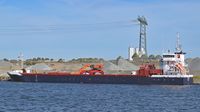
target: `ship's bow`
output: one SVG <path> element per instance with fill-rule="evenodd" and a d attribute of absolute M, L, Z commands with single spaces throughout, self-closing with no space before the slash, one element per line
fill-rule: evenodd
<path fill-rule="evenodd" d="M 12 82 L 13 81 L 22 81 L 22 77 L 23 77 L 19 72 L 15 72 L 11 71 L 13 72 L 7 72 L 7 73 L 10 77 Z"/>

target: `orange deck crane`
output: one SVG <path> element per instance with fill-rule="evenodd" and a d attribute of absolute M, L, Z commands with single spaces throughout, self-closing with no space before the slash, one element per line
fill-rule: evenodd
<path fill-rule="evenodd" d="M 103 69 L 103 64 L 85 64 L 81 69 L 80 68 L 78 72 L 74 72 L 70 74 L 78 74 L 93 75 L 103 75 L 104 73 L 102 69 Z"/>

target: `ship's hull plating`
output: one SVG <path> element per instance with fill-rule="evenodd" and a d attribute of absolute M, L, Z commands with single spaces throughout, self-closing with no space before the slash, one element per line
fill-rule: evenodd
<path fill-rule="evenodd" d="M 52 75 L 44 74 L 46 75 L 40 74 L 31 74 L 27 75 L 20 75 L 22 76 L 16 75 L 10 75 L 12 81 L 29 82 L 40 82 L 59 83 L 86 83 L 105 84 L 132 84 L 153 85 L 188 85 L 193 84 L 193 78 L 191 77 L 145 77 L 129 75 L 89 75 Z"/>

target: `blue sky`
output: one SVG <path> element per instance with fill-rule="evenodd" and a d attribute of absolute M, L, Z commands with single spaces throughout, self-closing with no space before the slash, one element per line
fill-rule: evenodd
<path fill-rule="evenodd" d="M 169 49 L 174 50 L 176 39 L 176 33 L 180 31 L 181 42 L 183 45 L 183 49 L 188 53 L 187 57 L 200 57 L 200 32 L 199 28 L 200 24 L 199 19 L 200 21 L 200 1 L 196 0 L 167 0 L 163 1 L 159 0 L 153 0 L 149 1 L 145 0 L 0 0 L 0 37 L 1 41 L 0 54 L 0 58 L 4 58 L 6 57 L 10 59 L 17 58 L 20 52 L 23 52 L 25 58 L 42 57 L 69 59 L 83 57 L 93 57 L 109 59 L 113 59 L 119 56 L 128 57 L 128 46 L 138 47 L 139 33 L 139 26 L 130 21 L 137 19 L 138 16 L 145 16 L 149 24 L 147 34 L 148 54 L 161 54 Z"/>

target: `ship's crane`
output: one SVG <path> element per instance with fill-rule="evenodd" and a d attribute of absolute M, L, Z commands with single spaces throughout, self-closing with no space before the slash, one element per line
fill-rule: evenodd
<path fill-rule="evenodd" d="M 80 70 L 76 72 L 72 72 L 71 74 L 80 74 L 91 75 L 95 75 L 102 74 L 100 75 L 104 74 L 103 69 L 102 71 L 103 67 L 103 64 L 85 64 L 82 68 L 78 69 Z"/>

